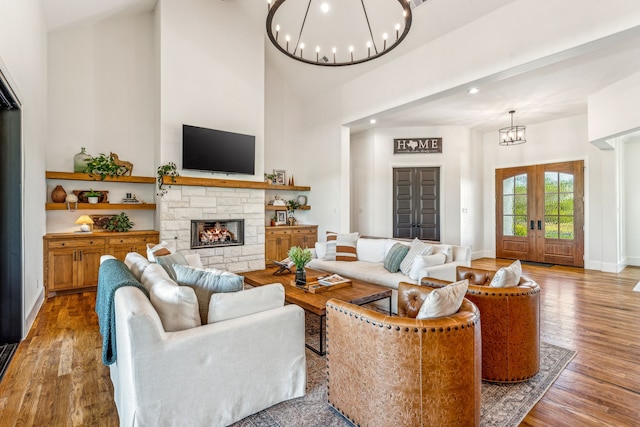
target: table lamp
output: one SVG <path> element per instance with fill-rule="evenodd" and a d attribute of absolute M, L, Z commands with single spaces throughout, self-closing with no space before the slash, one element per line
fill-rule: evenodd
<path fill-rule="evenodd" d="M 75 222 L 75 224 L 80 224 L 80 231 L 83 232 L 88 232 L 92 230 L 92 226 L 95 222 L 87 215 L 81 215 Z"/>

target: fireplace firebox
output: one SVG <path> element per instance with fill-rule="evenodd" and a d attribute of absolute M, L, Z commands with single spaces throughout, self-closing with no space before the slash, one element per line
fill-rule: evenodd
<path fill-rule="evenodd" d="M 213 248 L 244 245 L 244 219 L 231 219 L 217 220 L 213 220 L 191 220 L 191 249 Z"/>

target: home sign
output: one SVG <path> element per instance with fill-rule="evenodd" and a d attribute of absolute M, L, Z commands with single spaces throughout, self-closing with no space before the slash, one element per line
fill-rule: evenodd
<path fill-rule="evenodd" d="M 394 139 L 394 154 L 401 153 L 442 153 L 442 138 L 404 138 L 400 139 Z"/>

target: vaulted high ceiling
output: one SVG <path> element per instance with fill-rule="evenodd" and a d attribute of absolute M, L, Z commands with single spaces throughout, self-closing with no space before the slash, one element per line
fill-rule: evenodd
<path fill-rule="evenodd" d="M 526 125 L 587 113 L 587 96 L 609 85 L 640 70 L 640 31 L 629 31 L 624 36 L 591 44 L 580 51 L 572 52 L 515 70 L 488 77 L 483 79 L 412 104 L 376 114 L 378 127 L 454 125 L 468 127 L 481 132 L 489 132 L 509 124 L 509 109 L 516 109 L 515 122 Z M 350 67 L 326 68 L 301 63 L 284 56 L 265 38 L 267 62 L 284 77 L 293 90 L 303 100 L 349 81 L 428 42 L 479 18 L 509 3 L 514 0 L 412 0 L 415 6 L 412 28 L 406 40 L 395 50 L 377 60 Z M 49 30 L 53 31 L 72 26 L 97 22 L 114 15 L 153 10 L 157 0 L 43 0 Z M 263 28 L 267 11 L 264 0 L 210 0 L 215 1 L 237 1 L 247 14 L 247 18 Z M 364 120 L 351 124 L 353 131 L 368 129 L 371 125 Z M 472 95 L 466 93 L 471 86 L 479 87 L 479 93 Z"/>

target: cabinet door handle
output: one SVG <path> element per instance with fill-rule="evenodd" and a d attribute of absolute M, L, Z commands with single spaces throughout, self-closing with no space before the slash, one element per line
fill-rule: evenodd
<path fill-rule="evenodd" d="M 532 220 L 530 222 L 530 229 L 533 230 L 534 230 L 534 222 L 536 221 Z"/>
<path fill-rule="evenodd" d="M 79 252 L 79 258 L 81 262 L 83 259 L 83 252 L 81 249 Z"/>
<path fill-rule="evenodd" d="M 538 220 L 537 222 L 537 226 L 538 230 L 541 230 L 541 220 Z"/>
<path fill-rule="evenodd" d="M 73 251 L 73 260 L 74 262 L 77 261 L 77 251 Z"/>

